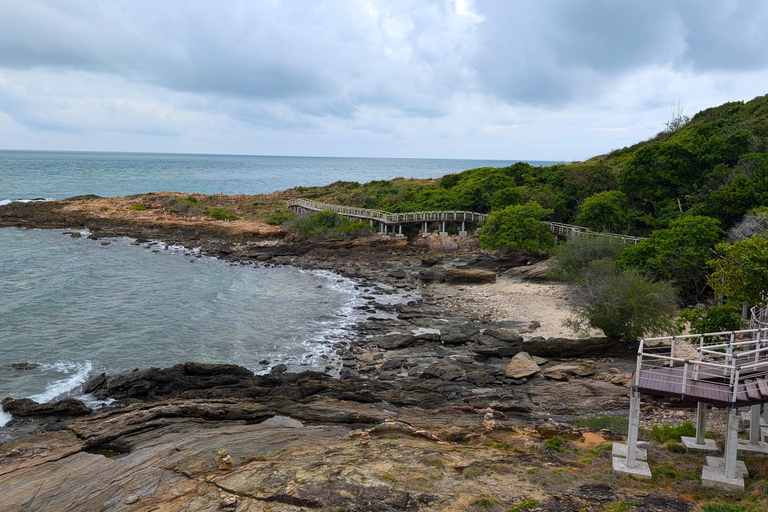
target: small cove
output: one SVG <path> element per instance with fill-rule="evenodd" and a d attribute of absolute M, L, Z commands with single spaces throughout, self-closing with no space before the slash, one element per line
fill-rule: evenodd
<path fill-rule="evenodd" d="M 271 366 L 283 362 L 292 370 L 323 369 L 334 359 L 334 345 L 344 339 L 357 319 L 355 307 L 363 301 L 353 281 L 325 271 L 310 272 L 291 267 L 268 268 L 251 265 L 238 265 L 160 243 L 138 245 L 129 238 L 94 240 L 65 236 L 62 230 L 31 230 L 8 228 L 0 230 L 0 291 L 0 396 L 29 397 L 44 403 L 77 388 L 86 379 L 101 372 L 114 373 L 155 366 L 164 367 L 187 361 L 240 364 L 256 372 L 268 371 Z"/>

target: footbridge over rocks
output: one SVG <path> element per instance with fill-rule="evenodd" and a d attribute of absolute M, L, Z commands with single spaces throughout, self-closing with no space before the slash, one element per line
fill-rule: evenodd
<path fill-rule="evenodd" d="M 371 227 L 377 227 L 381 235 L 389 235 L 391 226 L 391 233 L 398 237 L 402 237 L 402 225 L 410 223 L 422 223 L 420 233 L 423 237 L 429 235 L 429 223 L 439 223 L 439 232 L 441 236 L 447 236 L 446 227 L 447 222 L 461 223 L 460 236 L 467 236 L 466 224 L 475 225 L 488 221 L 489 215 L 475 212 L 463 211 L 432 211 L 393 213 L 377 210 L 332 204 L 306 199 L 292 199 L 288 201 L 288 208 L 297 213 L 325 211 L 331 211 L 344 216 L 369 221 Z M 609 237 L 614 241 L 621 243 L 635 244 L 645 238 L 617 234 L 593 231 L 586 227 L 547 221 L 542 221 L 548 225 L 551 233 L 557 236 L 568 237 L 583 235 Z"/>

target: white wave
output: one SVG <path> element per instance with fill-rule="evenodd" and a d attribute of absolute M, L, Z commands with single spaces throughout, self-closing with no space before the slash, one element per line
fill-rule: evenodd
<path fill-rule="evenodd" d="M 39 403 L 46 403 L 63 394 L 70 392 L 85 382 L 92 371 L 92 365 L 90 361 L 86 361 L 83 363 L 58 363 L 51 365 L 43 365 L 42 369 L 52 369 L 64 373 L 70 373 L 74 371 L 68 378 L 56 381 L 48 384 L 43 392 L 29 397 L 31 399 Z"/>
<path fill-rule="evenodd" d="M 8 413 L 6 413 L 3 409 L 1 405 L 0 408 L 0 428 L 4 427 L 12 418 L 12 416 Z"/>
<path fill-rule="evenodd" d="M 51 201 L 54 199 L 50 198 L 35 198 L 33 199 L 17 199 L 13 200 L 9 199 L 0 200 L 0 206 L 2 206 L 15 202 L 20 202 L 24 203 L 33 202 L 47 201 Z"/>

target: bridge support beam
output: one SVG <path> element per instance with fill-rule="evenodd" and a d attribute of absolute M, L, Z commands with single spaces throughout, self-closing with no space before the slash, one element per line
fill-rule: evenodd
<path fill-rule="evenodd" d="M 425 237 L 429 235 L 428 227 L 428 223 L 425 221 L 424 220 L 421 233 L 420 233 L 422 237 Z"/>
<path fill-rule="evenodd" d="M 441 224 L 441 228 L 439 234 L 440 237 L 447 237 L 448 235 L 448 233 L 446 231 L 445 221 L 442 221 Z"/>
<path fill-rule="evenodd" d="M 705 438 L 706 427 L 707 409 L 708 405 L 702 402 L 698 402 L 697 407 L 696 438 L 684 436 L 681 437 L 681 441 L 688 451 L 718 452 L 719 448 L 714 440 Z"/>
<path fill-rule="evenodd" d="M 651 479 L 651 472 L 648 463 L 642 458 L 648 458 L 644 450 L 639 450 L 637 446 L 637 440 L 639 428 L 640 410 L 640 394 L 635 389 L 631 389 L 630 397 L 629 426 L 626 445 L 622 445 L 618 443 L 614 443 L 613 448 L 613 455 L 612 459 L 614 472 L 619 473 L 626 473 L 640 478 L 647 479 Z M 620 455 L 627 454 L 624 458 Z"/>
<path fill-rule="evenodd" d="M 461 229 L 459 232 L 459 236 L 461 237 L 465 237 L 467 236 L 467 232 L 465 228 L 465 221 L 462 221 L 461 224 Z"/>

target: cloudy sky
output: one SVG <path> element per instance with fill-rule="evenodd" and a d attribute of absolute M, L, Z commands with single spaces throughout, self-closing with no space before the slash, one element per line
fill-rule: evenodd
<path fill-rule="evenodd" d="M 687 114 L 728 101 L 746 100 L 768 93 L 768 2 L 761 0 L 642 0 L 248 0 L 27 0 L 0 2 L 0 149 L 50 149 L 290 155 L 580 160 L 651 137 L 662 129 L 677 101 Z"/>

